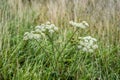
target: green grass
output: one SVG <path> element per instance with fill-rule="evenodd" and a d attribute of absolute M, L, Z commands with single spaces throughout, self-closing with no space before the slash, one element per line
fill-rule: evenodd
<path fill-rule="evenodd" d="M 120 78 L 120 42 L 119 37 L 120 39 L 119 20 L 119 10 L 117 10 L 119 2 L 120 1 L 114 2 L 116 8 L 115 9 L 115 13 L 111 11 L 107 7 L 108 2 L 107 2 L 103 0 L 100 1 L 103 1 L 103 5 L 98 2 L 91 1 L 89 2 L 88 0 L 87 4 L 82 7 L 78 4 L 77 7 L 79 8 L 72 9 L 76 6 L 71 2 L 73 1 L 67 2 L 65 2 L 71 5 L 67 7 L 67 4 L 61 4 L 64 6 L 60 7 L 59 1 L 56 1 L 56 3 L 54 3 L 56 7 L 50 5 L 53 5 L 48 1 L 44 2 L 39 2 L 33 1 L 31 5 L 30 6 L 27 2 L 23 4 L 22 4 L 21 0 L 15 1 L 17 0 L 1 0 L 0 3 L 0 80 L 119 80 Z M 93 37 L 97 38 L 99 47 L 94 53 L 85 53 L 77 50 L 76 48 L 77 47 L 72 45 L 71 40 L 68 44 L 70 38 L 75 30 L 74 28 L 69 25 L 69 20 L 74 20 L 78 22 L 85 20 L 90 24 L 90 27 L 84 30 L 79 29 L 73 37 L 76 42 L 76 38 L 80 36 L 85 36 L 90 35 Z M 54 40 L 50 41 L 51 40 L 44 40 L 44 39 L 39 42 L 34 41 L 36 40 L 28 41 L 24 41 L 23 38 L 24 32 L 30 31 L 35 29 L 34 28 L 35 26 L 46 22 L 48 20 L 55 24 L 55 25 L 59 27 L 59 29 L 58 33 L 54 34 Z M 107 11 L 112 14 L 110 14 L 106 16 L 103 15 L 108 13 L 105 12 Z M 102 9 L 104 10 L 98 9 L 105 6 L 106 4 L 106 7 Z M 57 11 L 59 12 L 55 13 L 55 10 Z M 51 43 L 53 41 L 54 45 Z M 99 5 L 99 7 L 95 6 Z M 88 12 L 86 10 L 87 8 Z"/>

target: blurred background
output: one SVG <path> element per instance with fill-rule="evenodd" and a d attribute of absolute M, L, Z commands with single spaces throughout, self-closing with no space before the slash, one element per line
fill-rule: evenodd
<path fill-rule="evenodd" d="M 69 21 L 72 20 L 78 22 L 85 20 L 86 21 L 90 24 L 90 26 L 88 32 L 87 30 L 88 34 L 98 37 L 103 45 L 109 45 L 118 46 L 120 43 L 120 0 L 0 0 L 0 49 L 5 48 L 6 50 L 10 48 L 12 46 L 18 43 L 22 38 L 24 32 L 29 31 L 29 29 L 34 28 L 31 26 L 37 25 L 43 23 L 47 21 L 50 21 L 58 26 L 63 29 L 68 29 L 69 27 Z"/>

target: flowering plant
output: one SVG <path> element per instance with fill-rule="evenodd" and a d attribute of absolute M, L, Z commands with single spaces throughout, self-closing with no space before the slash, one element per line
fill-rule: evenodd
<path fill-rule="evenodd" d="M 69 71 L 77 71 L 80 64 L 79 63 L 82 58 L 86 61 L 87 58 L 91 56 L 90 54 L 85 54 L 83 53 L 91 53 L 95 52 L 98 47 L 97 43 L 97 39 L 90 36 L 82 37 L 75 36 L 78 31 L 80 27 L 80 29 L 85 29 L 89 27 L 89 24 L 85 21 L 80 22 L 82 23 L 77 23 L 72 21 L 68 22 L 72 25 L 75 30 L 76 31 L 71 31 L 71 34 L 68 36 L 62 36 L 64 35 L 63 31 L 61 34 L 56 34 L 54 33 L 58 32 L 58 27 L 57 27 L 49 22 L 47 22 L 44 24 L 39 25 L 35 27 L 35 29 L 29 32 L 25 32 L 24 35 L 23 40 L 25 40 L 25 42 L 30 40 L 31 42 L 29 43 L 33 45 L 31 46 L 30 47 L 31 51 L 36 54 L 31 54 L 34 55 L 37 57 L 36 55 L 40 55 L 40 58 L 38 59 L 42 59 L 43 68 L 44 66 L 47 70 L 49 67 L 54 69 L 51 70 L 58 70 L 57 72 L 58 74 L 61 73 L 61 70 L 58 65 L 61 65 L 69 68 Z M 72 39 L 75 43 L 73 46 Z M 80 55 L 82 54 L 84 54 L 84 55 Z M 93 53 L 92 57 L 94 55 Z M 50 67 L 51 66 L 53 67 Z"/>
<path fill-rule="evenodd" d="M 52 34 L 56 31 L 58 31 L 58 27 L 57 27 L 53 24 L 49 23 L 51 22 L 46 22 L 46 24 L 43 24 L 36 26 L 34 31 L 29 32 L 25 32 L 24 35 L 23 40 L 27 40 L 31 39 L 40 40 L 41 37 L 46 35 L 44 34 L 46 33 L 50 34 L 48 33 Z"/>
<path fill-rule="evenodd" d="M 23 39 L 24 40 L 29 40 L 34 39 L 38 41 L 42 39 L 44 37 L 48 36 L 49 39 L 52 45 L 52 49 L 54 52 L 54 48 L 57 48 L 53 45 L 55 44 L 53 38 L 55 36 L 51 37 L 49 36 L 51 35 L 57 31 L 58 31 L 58 27 L 57 27 L 53 24 L 49 23 L 51 22 L 45 22 L 47 23 L 36 26 L 34 31 L 29 32 L 25 32 Z M 78 37 L 78 41 L 77 48 L 82 51 L 85 52 L 90 52 L 90 53 L 94 52 L 94 49 L 95 51 L 98 47 L 97 42 L 96 44 L 97 40 L 97 39 L 91 37 L 91 36 L 88 36 L 84 37 Z M 69 22 L 74 28 L 79 28 L 84 29 L 90 26 L 89 25 L 86 21 L 84 21 L 80 22 L 82 23 L 78 23 L 71 21 Z M 79 29 L 76 29 L 76 30 L 65 44 L 60 52 L 60 50 L 57 50 L 60 54 L 64 52 L 62 51 L 64 51 L 66 47 L 69 43 L 75 34 L 78 30 Z"/>

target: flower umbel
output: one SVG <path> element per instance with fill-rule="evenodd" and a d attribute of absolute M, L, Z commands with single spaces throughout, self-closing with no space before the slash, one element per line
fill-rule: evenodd
<path fill-rule="evenodd" d="M 24 40 L 32 40 L 30 39 L 40 40 L 41 36 L 40 34 L 33 33 L 32 31 L 30 32 L 25 32 L 23 39 Z"/>
<path fill-rule="evenodd" d="M 44 37 L 46 32 L 51 34 L 55 32 L 56 31 L 58 31 L 58 27 L 57 27 L 53 24 L 49 23 L 51 22 L 46 22 L 46 24 L 43 24 L 36 26 L 34 31 L 29 32 L 25 32 L 24 35 L 23 40 L 30 40 L 28 39 L 32 40 L 30 39 L 40 40 L 41 36 L 42 37 L 43 35 Z"/>
<path fill-rule="evenodd" d="M 80 22 L 82 23 L 75 23 L 77 22 L 70 21 L 69 23 L 73 26 L 78 28 L 82 28 L 83 29 L 89 27 L 89 24 L 85 21 Z"/>
<path fill-rule="evenodd" d="M 44 32 L 42 33 L 46 32 L 53 33 L 56 31 L 58 31 L 58 27 L 57 27 L 53 24 L 49 23 L 51 22 L 46 22 L 46 24 L 41 24 L 40 26 L 36 26 L 35 29 L 36 32 Z"/>
<path fill-rule="evenodd" d="M 98 45 L 96 44 L 97 40 L 96 39 L 91 37 L 92 36 L 87 36 L 85 37 L 79 37 L 78 39 L 80 40 L 78 45 L 78 49 L 80 49 L 84 52 L 92 52 L 90 53 L 94 52 L 94 50 L 98 48 Z"/>

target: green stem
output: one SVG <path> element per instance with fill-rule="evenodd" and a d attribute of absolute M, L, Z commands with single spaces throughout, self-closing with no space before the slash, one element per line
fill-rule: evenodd
<path fill-rule="evenodd" d="M 47 35 L 48 37 L 52 46 L 52 50 L 54 54 L 54 46 L 53 37 L 51 38 L 48 33 Z"/>
<path fill-rule="evenodd" d="M 41 49 L 44 49 L 42 50 L 46 53 L 48 53 L 41 45 L 37 40 L 36 41 L 39 45 Z"/>
<path fill-rule="evenodd" d="M 57 59 L 59 59 L 60 55 L 61 55 L 68 44 L 71 40 L 75 34 L 79 29 L 76 29 L 73 33 L 72 35 L 64 46 L 60 52 Z"/>
<path fill-rule="evenodd" d="M 53 64 L 53 69 L 55 70 L 55 65 L 54 64 L 56 64 L 56 60 L 54 48 L 55 48 L 54 45 L 53 34 L 52 37 L 48 34 L 47 35 L 48 37 L 52 46 L 52 48 L 53 54 L 52 54 L 54 59 L 52 60 L 54 60 L 52 64 Z"/>

